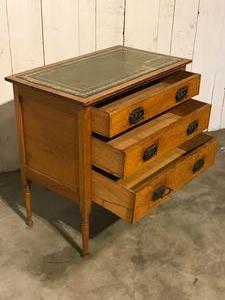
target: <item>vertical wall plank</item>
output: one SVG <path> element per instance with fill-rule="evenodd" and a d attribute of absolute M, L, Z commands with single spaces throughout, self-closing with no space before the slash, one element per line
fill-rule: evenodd
<path fill-rule="evenodd" d="M 158 27 L 158 35 L 157 48 L 157 52 L 165 54 L 170 54 L 171 38 L 173 27 L 174 16 L 175 4 L 175 0 L 160 0 L 159 12 Z"/>
<path fill-rule="evenodd" d="M 11 60 L 10 51 L 10 42 L 8 33 L 7 18 L 7 11 L 6 2 L 3 0 L 4 1 L 0 1 L 0 67 L 0 105 L 8 101 L 13 98 L 12 88 L 10 83 L 5 82 L 4 78 L 6 75 L 10 75 L 12 72 Z"/>
<path fill-rule="evenodd" d="M 126 0 L 126 9 L 124 10 L 125 0 L 25 0 L 18 1 L 14 0 L 0 0 L 0 134 L 0 171 L 13 169 L 17 167 L 16 136 L 15 130 L 13 97 L 11 85 L 4 81 L 4 76 L 41 65 L 52 62 L 95 50 L 123 43 L 123 32 L 125 20 L 125 31 L 124 35 L 125 45 L 159 52 L 174 55 L 193 58 L 192 71 L 202 73 L 201 93 L 198 98 L 213 104 L 210 125 L 210 129 L 217 129 L 221 126 L 225 129 L 225 65 L 224 61 L 225 45 L 225 1 L 219 0 L 144 0 L 140 1 Z M 124 11 L 126 12 L 124 21 Z"/>
<path fill-rule="evenodd" d="M 220 40 L 218 44 L 219 50 L 218 54 L 216 58 L 217 59 L 215 69 L 216 67 L 216 71 L 214 83 L 212 97 L 212 106 L 211 115 L 210 128 L 211 130 L 215 130 L 219 128 L 225 128 L 225 60 L 224 62 L 225 54 L 225 33 L 224 35 L 225 29 L 225 16 L 224 16 L 222 29 L 221 31 Z"/>
<path fill-rule="evenodd" d="M 179 56 L 187 58 L 192 58 L 193 52 L 193 48 L 195 39 L 197 23 L 198 13 L 199 0 L 192 0 L 186 1 L 180 0 L 176 0 L 176 4 L 175 8 L 173 30 L 171 42 L 171 54 L 175 56 Z"/>
<path fill-rule="evenodd" d="M 95 28 L 95 15 L 96 1 L 94 0 L 79 0 L 79 50 L 80 54 L 91 52 L 95 50 L 96 43 Z"/>
<path fill-rule="evenodd" d="M 13 96 L 12 87 L 10 83 L 5 82 L 4 77 L 12 73 L 12 69 L 10 51 L 10 41 L 8 29 L 7 12 L 7 8 L 6 1 L 2 0 L 0 3 L 0 172 L 12 170 L 18 167 L 17 142 L 15 122 L 15 115 L 13 101 L 12 102 Z"/>
<path fill-rule="evenodd" d="M 7 0 L 8 14 L 9 29 L 10 33 L 11 47 L 12 59 L 13 71 L 14 73 L 39 66 L 43 64 L 43 52 L 42 37 L 41 14 L 41 6 L 39 0 L 24 0 L 19 2 L 12 0 Z"/>
<path fill-rule="evenodd" d="M 43 29 L 44 41 L 44 46 L 45 62 L 46 64 L 69 58 L 75 56 L 79 54 L 79 13 L 78 0 L 42 0 Z"/>
<path fill-rule="evenodd" d="M 158 26 L 159 6 L 159 0 L 144 0 L 140 1 L 126 0 L 126 9 L 125 26 L 126 30 L 125 35 L 125 45 L 138 48 L 147 50 L 156 51 L 157 49 Z"/>
<path fill-rule="evenodd" d="M 225 10 L 225 2 L 218 0 L 210 1 L 212 0 L 205 0 L 200 2 L 200 11 L 194 52 L 192 68 L 193 70 L 202 74 L 201 92 L 201 96 L 202 100 L 206 101 L 211 102 L 213 88 L 215 77 L 217 57 L 219 49 L 222 30 L 222 27 Z"/>
<path fill-rule="evenodd" d="M 223 90 L 224 93 L 222 98 L 223 100 L 222 99 L 223 104 L 222 102 L 221 116 L 221 120 L 220 127 L 216 127 L 215 129 L 217 130 L 219 128 L 225 128 L 225 86 Z"/>
<path fill-rule="evenodd" d="M 124 0 L 96 0 L 96 49 L 100 49 L 116 45 L 123 44 L 123 38 L 124 4 Z"/>

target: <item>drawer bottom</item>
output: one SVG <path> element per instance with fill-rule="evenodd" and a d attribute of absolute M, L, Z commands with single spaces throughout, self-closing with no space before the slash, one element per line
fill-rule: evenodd
<path fill-rule="evenodd" d="M 193 178 L 201 174 L 214 163 L 217 146 L 217 141 L 215 138 L 205 134 L 202 134 L 183 144 L 172 152 L 169 156 L 164 157 L 149 167 L 144 168 L 138 172 L 124 179 L 115 180 L 94 170 L 92 172 L 93 201 L 109 210 L 130 223 L 133 223 L 143 218 L 152 208 L 157 206 L 167 200 L 170 196 Z"/>

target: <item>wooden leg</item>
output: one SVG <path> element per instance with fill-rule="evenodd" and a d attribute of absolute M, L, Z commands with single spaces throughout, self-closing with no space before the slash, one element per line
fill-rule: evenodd
<path fill-rule="evenodd" d="M 92 201 L 91 200 L 91 112 L 90 107 L 86 108 L 81 107 L 78 115 L 79 133 L 78 139 L 79 151 L 79 188 L 80 208 L 82 220 L 81 221 L 82 238 L 83 244 L 83 249 L 82 251 L 83 257 L 87 257 L 89 254 L 89 218 L 91 209 L 91 205 Z"/>
<path fill-rule="evenodd" d="M 26 224 L 31 227 L 33 225 L 32 216 L 31 199 L 31 182 L 29 181 L 27 181 L 24 187 L 25 196 L 26 212 L 27 213 L 26 220 Z"/>
<path fill-rule="evenodd" d="M 82 225 L 81 223 L 82 237 L 83 246 L 82 251 L 82 256 L 85 257 L 89 256 L 89 216 L 82 216 Z"/>

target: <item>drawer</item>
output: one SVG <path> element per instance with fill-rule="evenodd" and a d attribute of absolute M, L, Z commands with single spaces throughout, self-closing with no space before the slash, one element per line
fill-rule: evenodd
<path fill-rule="evenodd" d="M 146 165 L 150 165 L 154 160 L 159 158 L 199 133 L 208 127 L 211 105 L 195 100 L 191 99 L 183 103 L 178 106 L 138 127 L 113 139 L 106 141 L 102 140 L 97 137 L 92 137 L 92 161 L 93 165 L 120 178 L 129 176 Z"/>
<path fill-rule="evenodd" d="M 182 70 L 164 78 L 161 81 L 125 97 L 119 99 L 110 103 L 101 103 L 92 108 L 92 131 L 106 137 L 110 138 L 118 134 L 163 112 L 186 100 L 191 98 L 199 93 L 200 75 L 188 72 Z"/>
<path fill-rule="evenodd" d="M 201 134 L 172 151 L 170 155 L 162 158 L 159 163 L 154 164 L 150 167 L 146 167 L 140 171 L 125 179 L 121 179 L 109 178 L 93 169 L 92 174 L 93 201 L 104 207 L 130 223 L 134 223 L 146 215 L 152 208 L 157 206 L 165 201 L 175 192 L 192 179 L 200 174 L 207 169 L 214 163 L 217 146 L 217 141 L 212 137 L 205 134 Z"/>

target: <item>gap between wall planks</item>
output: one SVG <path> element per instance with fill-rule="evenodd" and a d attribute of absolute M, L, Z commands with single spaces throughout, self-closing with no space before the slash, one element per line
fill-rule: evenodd
<path fill-rule="evenodd" d="M 12 101 L 13 97 L 12 88 L 10 84 L 4 81 L 4 77 L 8 75 L 81 54 L 118 44 L 122 44 L 123 36 L 123 28 L 124 0 L 22 0 L 18 1 L 10 0 L 0 0 L 0 64 L 1 68 L 0 73 L 0 171 L 7 171 L 18 167 L 18 156 L 15 150 L 17 142 L 15 124 L 6 120 L 15 120 L 14 106 L 10 104 L 8 107 L 2 104 Z"/>
<path fill-rule="evenodd" d="M 14 169 L 18 166 L 17 143 L 16 135 L 15 120 L 14 107 L 12 104 L 13 94 L 12 90 L 12 86 L 4 81 L 5 74 L 12 74 L 12 64 L 11 59 L 9 34 L 8 30 L 7 7 L 5 1 L 0 1 L 0 171 L 5 171 L 9 170 Z"/>
<path fill-rule="evenodd" d="M 124 43 L 125 45 L 168 54 L 192 58 L 193 62 L 187 69 L 202 74 L 202 81 L 200 95 L 196 98 L 212 104 L 212 114 L 209 129 L 214 130 L 221 128 L 225 128 L 225 106 L 224 102 L 225 74 L 225 60 L 224 62 L 225 46 L 224 22 L 225 16 L 225 1 L 217 0 L 213 1 L 209 0 L 191 0 L 187 1 L 179 0 L 146 0 L 140 1 L 137 5 L 136 1 L 126 0 L 125 32 Z"/>
<path fill-rule="evenodd" d="M 0 101 L 5 103 L 12 94 L 8 84 L 2 82 L 4 76 L 48 63 L 74 56 L 117 44 L 127 45 L 173 55 L 182 56 L 193 59 L 192 70 L 201 72 L 203 81 L 201 95 L 207 101 L 216 105 L 220 100 L 220 108 L 222 107 L 221 96 L 218 101 L 216 88 L 221 85 L 221 73 L 224 73 L 220 62 L 223 54 L 222 48 L 224 44 L 224 34 L 225 2 L 218 0 L 192 0 L 188 1 L 178 0 L 144 0 L 139 2 L 131 0 L 64 0 L 21 0 L 17 6 L 13 0 L 2 0 L 1 5 L 1 60 L 4 64 L 1 73 L 1 86 L 4 91 Z"/>
<path fill-rule="evenodd" d="M 7 153 L 17 144 L 13 126 L 9 129 L 4 127 L 3 116 L 7 116 L 7 120 L 14 117 L 13 105 L 3 109 L 3 104 L 12 100 L 12 89 L 9 83 L 4 82 L 4 76 L 77 55 L 118 44 L 126 45 L 158 52 L 192 58 L 194 63 L 188 69 L 202 74 L 201 92 L 198 98 L 213 104 L 210 129 L 225 128 L 225 98 L 224 94 L 225 82 L 225 65 L 224 61 L 225 45 L 225 1 L 217 0 L 144 0 L 140 1 L 126 0 L 25 0 L 18 1 L 10 0 L 1 0 L 0 5 L 0 63 L 1 67 L 0 80 L 0 146 L 0 171 L 8 169 L 2 165 L 9 163 L 9 159 L 16 162 L 18 158 L 11 156 L 7 158 Z"/>
<path fill-rule="evenodd" d="M 124 4 L 124 0 L 67 0 L 63 1 L 59 0 L 21 0 L 16 6 L 16 2 L 11 0 L 2 0 L 1 6 L 6 6 L 4 16 L 9 26 L 9 36 L 7 36 L 10 42 L 10 47 L 12 63 L 12 72 L 14 73 L 38 66 L 49 63 L 68 58 L 81 54 L 118 44 L 122 44 Z M 5 23 L 2 17 L 0 23 Z"/>

